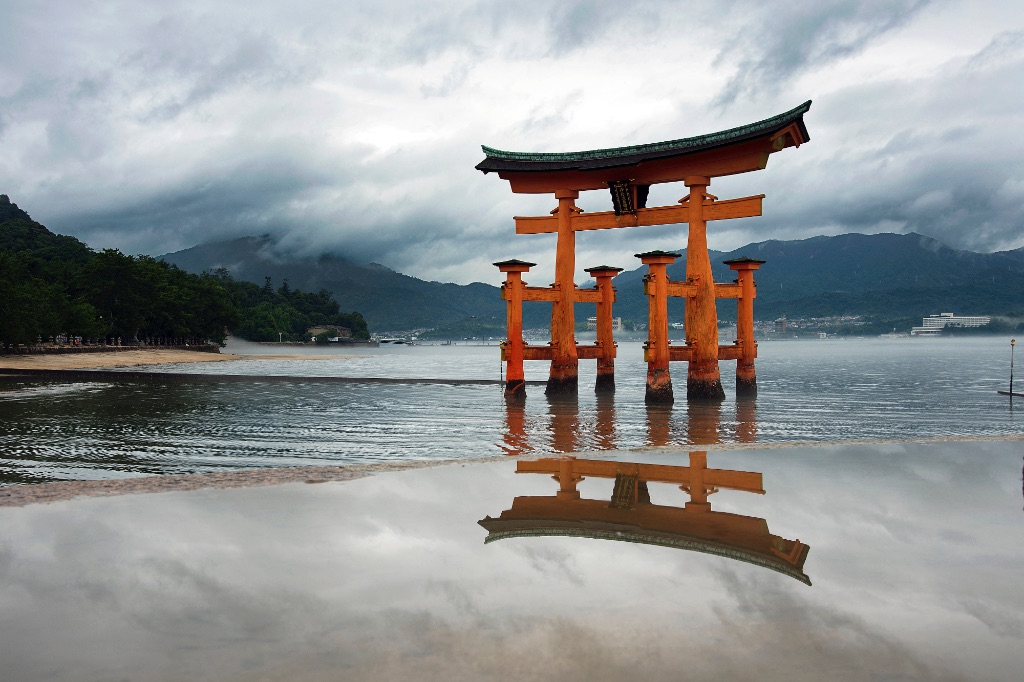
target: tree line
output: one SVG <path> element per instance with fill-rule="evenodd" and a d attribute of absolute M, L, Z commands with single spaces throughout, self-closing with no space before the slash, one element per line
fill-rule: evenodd
<path fill-rule="evenodd" d="M 337 302 L 326 289 L 313 294 L 291 289 L 286 280 L 275 290 L 268 277 L 263 286 L 235 280 L 224 270 L 196 275 L 151 257 L 126 255 L 116 249 L 94 251 L 75 238 L 53 234 L 10 201 L 7 195 L 0 194 L 0 348 L 59 339 L 120 343 L 223 343 L 227 329 L 239 337 L 255 341 L 304 340 L 307 327 L 316 326 L 350 328 L 353 338 L 369 338 L 369 331 L 361 313 L 341 313 Z"/>

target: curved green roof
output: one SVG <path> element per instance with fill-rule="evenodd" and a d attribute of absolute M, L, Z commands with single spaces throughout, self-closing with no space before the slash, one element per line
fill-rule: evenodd
<path fill-rule="evenodd" d="M 652 159 L 683 155 L 740 142 L 775 132 L 797 122 L 805 140 L 809 139 L 802 117 L 810 109 L 811 101 L 809 100 L 796 108 L 768 119 L 722 131 L 699 136 L 633 146 L 561 153 L 505 151 L 482 145 L 486 158 L 475 167 L 482 172 L 515 171 L 585 170 L 608 167 L 630 165 Z"/>
<path fill-rule="evenodd" d="M 708 539 L 675 535 L 638 529 L 617 529 L 586 527 L 571 527 L 557 521 L 551 522 L 538 521 L 534 527 L 514 528 L 490 531 L 483 543 L 487 544 L 504 539 L 531 537 L 574 537 L 627 542 L 680 549 L 723 557 L 769 569 L 795 579 L 807 585 L 811 585 L 811 580 L 801 569 L 809 548 L 802 545 L 799 565 L 795 566 L 778 557 Z"/>

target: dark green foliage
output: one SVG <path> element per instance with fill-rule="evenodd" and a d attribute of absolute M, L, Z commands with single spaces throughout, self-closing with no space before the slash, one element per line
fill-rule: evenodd
<path fill-rule="evenodd" d="M 189 272 L 203 272 L 224 263 L 231 263 L 231 273 L 234 278 L 263 285 L 268 274 L 277 285 L 287 279 L 289 287 L 309 291 L 328 290 L 344 310 L 360 310 L 374 330 L 406 330 L 456 325 L 474 315 L 481 319 L 488 319 L 492 316 L 504 321 L 505 304 L 497 287 L 480 283 L 465 285 L 424 281 L 396 272 L 378 264 L 357 263 L 337 255 L 324 255 L 317 257 L 293 257 L 285 251 L 278 252 L 273 238 L 263 236 L 206 244 L 163 256 L 164 260 L 175 264 Z M 527 327 L 547 326 L 550 322 L 550 303 L 535 303 L 524 307 L 524 322 Z M 548 274 L 526 277 L 531 284 L 546 283 Z"/>
<path fill-rule="evenodd" d="M 287 339 L 301 339 L 308 325 L 332 325 L 351 329 L 353 338 L 370 338 L 365 321 L 358 313 L 340 314 L 337 302 L 325 290 L 312 295 L 288 288 L 287 283 L 275 292 L 268 278 L 264 287 L 234 281 L 225 272 L 192 274 L 149 256 L 128 256 L 113 248 L 96 253 L 74 238 L 53 234 L 12 203 L 6 195 L 0 195 L 0 348 L 64 335 L 89 339 L 121 339 L 123 343 L 158 341 L 165 343 L 211 340 L 222 344 L 227 328 L 235 329 L 238 335 L 253 340 L 278 340 L 279 332 Z"/>
<path fill-rule="evenodd" d="M 506 335 L 504 318 L 491 317 L 487 319 L 479 319 L 475 318 L 449 324 L 420 333 L 419 338 L 428 340 L 451 339 L 472 339 L 485 340 L 489 338 L 498 339 L 504 339 Z"/>
<path fill-rule="evenodd" d="M 229 292 L 232 301 L 239 312 L 238 324 L 232 330 L 239 337 L 254 341 L 301 341 L 307 338 L 306 329 L 315 326 L 321 326 L 350 329 L 352 339 L 364 340 L 370 337 L 367 323 L 360 313 L 340 313 L 338 302 L 324 289 L 316 293 L 307 293 L 289 287 L 286 280 L 279 289 L 274 291 L 270 277 L 265 278 L 263 287 L 253 283 L 233 280 L 223 268 L 214 274 Z"/>

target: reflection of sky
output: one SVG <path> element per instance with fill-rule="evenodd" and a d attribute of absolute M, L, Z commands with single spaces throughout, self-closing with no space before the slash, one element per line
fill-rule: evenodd
<path fill-rule="evenodd" d="M 1019 593 L 1022 546 L 1019 445 L 1010 441 L 950 444 L 816 447 L 709 452 L 710 467 L 763 472 L 765 496 L 725 490 L 711 497 L 713 509 L 767 519 L 772 533 L 810 545 L 806 566 L 813 588 L 756 566 L 702 554 L 629 543 L 558 537 L 513 539 L 485 545 L 477 520 L 509 508 L 515 495 L 553 495 L 557 485 L 546 476 L 515 476 L 513 462 L 419 470 L 340 483 L 93 499 L 0 510 L 0 651 L 7 679 L 292 679 L 618 679 L 625 675 L 640 679 L 1015 679 L 1024 629 L 1024 600 Z M 648 450 L 623 459 L 685 465 L 686 453 Z M 682 505 L 686 497 L 670 485 L 650 484 L 654 503 Z M 612 481 L 586 481 L 580 488 L 586 497 L 608 496 Z"/>

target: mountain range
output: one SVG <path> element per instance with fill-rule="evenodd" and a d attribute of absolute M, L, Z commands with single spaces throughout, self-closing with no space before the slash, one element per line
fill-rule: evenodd
<path fill-rule="evenodd" d="M 772 240 L 750 244 L 728 252 L 710 251 L 716 281 L 731 282 L 735 276 L 722 261 L 745 256 L 767 261 L 756 274 L 758 298 L 755 308 L 756 318 L 853 315 L 879 316 L 888 319 L 921 317 L 940 312 L 968 314 L 1003 314 L 1024 311 L 1024 249 L 987 253 L 956 250 L 922 234 L 847 234 L 788 241 Z M 358 263 L 336 254 L 304 259 L 280 253 L 271 237 L 262 236 L 205 244 L 160 257 L 186 271 L 197 273 L 224 268 L 235 278 L 260 283 L 270 276 L 276 287 L 287 278 L 290 287 L 308 291 L 329 290 L 344 310 L 361 312 L 374 331 L 445 327 L 474 319 L 504 326 L 505 305 L 496 286 L 479 283 L 460 285 L 420 280 L 374 263 Z M 646 303 L 641 283 L 646 269 L 642 266 L 622 272 L 614 281 L 617 292 L 615 315 L 627 320 L 646 321 Z M 524 324 L 528 327 L 546 327 L 550 313 L 549 304 L 535 303 L 524 307 Z M 670 279 L 683 280 L 686 249 L 669 269 Z M 721 319 L 734 317 L 734 307 L 724 300 L 719 305 Z M 682 301 L 671 301 L 670 315 L 682 316 Z M 577 317 L 593 315 L 592 306 L 579 304 Z M 630 254 L 620 265 L 636 262 Z"/>
<path fill-rule="evenodd" d="M 504 325 L 505 304 L 497 287 L 481 283 L 462 285 L 422 280 L 402 274 L 376 263 L 358 263 L 339 255 L 323 255 L 313 258 L 298 258 L 277 252 L 275 241 L 266 235 L 205 244 L 159 257 L 186 271 L 196 273 L 224 268 L 234 278 L 261 284 L 270 276 L 275 288 L 287 280 L 290 288 L 314 292 L 325 289 L 332 293 L 343 311 L 361 313 L 375 332 L 383 330 L 405 330 L 443 326 L 475 317 L 483 319 L 494 317 Z"/>

